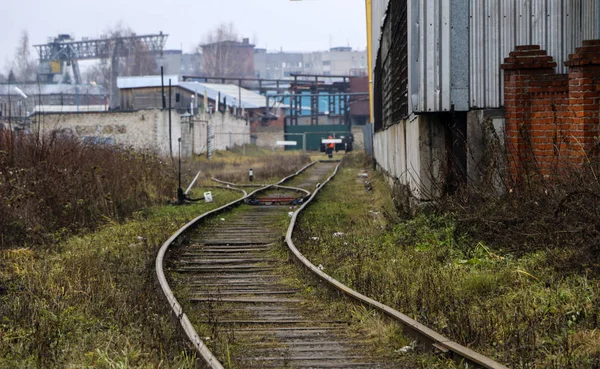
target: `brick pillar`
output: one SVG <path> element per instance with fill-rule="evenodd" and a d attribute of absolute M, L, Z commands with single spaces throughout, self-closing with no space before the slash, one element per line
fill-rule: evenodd
<path fill-rule="evenodd" d="M 598 147 L 600 131 L 600 40 L 588 40 L 583 42 L 582 47 L 576 49 L 576 53 L 569 55 L 569 60 L 564 63 L 569 69 L 569 102 L 571 115 L 570 120 L 570 142 L 571 163 L 580 165 L 599 157 Z"/>
<path fill-rule="evenodd" d="M 537 138 L 532 138 L 531 126 L 532 122 L 531 97 L 531 92 L 542 92 L 544 88 L 539 85 L 540 79 L 551 79 L 555 74 L 554 69 L 557 65 L 545 50 L 540 50 L 539 45 L 525 45 L 516 47 L 515 51 L 512 51 L 501 66 L 504 71 L 504 79 L 505 85 L 504 89 L 505 105 L 505 142 L 507 161 L 507 169 L 513 184 L 518 183 L 529 171 L 530 167 L 536 165 L 535 157 L 532 157 L 532 144 Z"/>

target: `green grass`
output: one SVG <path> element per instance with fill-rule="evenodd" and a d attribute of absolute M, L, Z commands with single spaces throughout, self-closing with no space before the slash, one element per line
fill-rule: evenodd
<path fill-rule="evenodd" d="M 155 207 L 135 213 L 133 219 L 122 224 L 111 223 L 94 233 L 79 237 L 74 237 L 50 250 L 19 249 L 0 252 L 0 286 L 5 289 L 0 297 L 0 368 L 53 368 L 76 367 L 111 368 L 148 368 L 165 367 L 190 368 L 195 367 L 194 353 L 185 343 L 156 282 L 154 263 L 157 250 L 169 236 L 193 217 L 240 197 L 236 191 L 212 190 L 216 202 L 177 207 L 167 206 Z"/>
<path fill-rule="evenodd" d="M 512 368 L 589 368 L 599 363 L 600 343 L 597 332 L 600 321 L 600 281 L 583 273 L 564 274 L 554 266 L 561 261 L 559 251 L 551 247 L 525 253 L 515 254 L 499 251 L 470 235 L 459 232 L 452 214 L 419 214 L 408 220 L 399 219 L 393 206 L 394 200 L 387 184 L 378 174 L 369 171 L 369 178 L 363 179 L 357 175 L 367 166 L 359 154 L 346 159 L 337 177 L 325 187 L 315 204 L 300 216 L 300 229 L 296 234 L 298 248 L 316 265 L 322 264 L 326 272 L 347 285 L 412 317 L 452 339 L 506 364 Z"/>

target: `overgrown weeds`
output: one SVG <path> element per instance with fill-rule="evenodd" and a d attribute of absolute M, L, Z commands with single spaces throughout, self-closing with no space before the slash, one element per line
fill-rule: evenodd
<path fill-rule="evenodd" d="M 242 156 L 238 153 L 226 151 L 224 152 L 217 152 L 210 161 L 203 157 L 197 157 L 185 163 L 186 172 L 195 175 L 199 169 L 204 173 L 202 176 L 204 184 L 208 184 L 211 177 L 215 177 L 224 181 L 236 183 L 249 183 L 249 170 L 252 169 L 254 174 L 253 183 L 263 184 L 275 182 L 286 176 L 294 173 L 303 166 L 311 162 L 311 160 L 309 156 L 300 152 L 282 152 L 273 153 L 267 150 L 254 149 L 253 155 Z"/>
<path fill-rule="evenodd" d="M 195 353 L 186 344 L 169 307 L 157 286 L 154 268 L 155 256 L 160 245 L 176 230 L 195 216 L 239 197 L 238 193 L 222 190 L 214 190 L 215 203 L 178 207 L 158 207 L 134 213 L 133 219 L 123 224 L 111 223 L 92 234 L 73 238 L 61 245 L 60 252 L 53 249 L 0 251 L 0 368 L 39 368 L 92 367 L 96 368 L 163 367 L 192 368 L 196 366 Z"/>
<path fill-rule="evenodd" d="M 597 222 L 592 216 L 596 210 L 585 209 L 585 197 L 561 187 L 541 189 L 538 193 L 508 193 L 505 198 L 458 202 L 457 196 L 453 207 L 446 199 L 436 211 L 422 212 L 409 219 L 400 219 L 391 205 L 394 201 L 386 182 L 377 174 L 369 171 L 369 178 L 358 178 L 366 166 L 360 155 L 348 158 L 339 174 L 316 200 L 318 206 L 309 207 L 301 217 L 301 231 L 296 233 L 301 249 L 314 264 L 321 264 L 328 274 L 363 293 L 405 313 L 456 341 L 473 348 L 514 368 L 591 368 L 600 366 L 600 356 L 596 332 L 600 321 L 600 282 L 594 266 L 595 229 Z M 580 231 L 569 237 L 559 231 Z M 551 201 L 552 193 L 564 194 Z M 585 268 L 577 269 L 578 262 Z"/>
<path fill-rule="evenodd" d="M 48 244 L 85 229 L 92 230 L 108 219 L 121 221 L 139 209 L 166 199 L 175 186 L 175 173 L 167 163 L 163 162 L 153 153 L 106 145 L 84 143 L 74 138 L 53 133 L 46 135 L 20 134 L 0 129 L 0 236 L 0 248 L 4 248 L 34 244 Z"/>

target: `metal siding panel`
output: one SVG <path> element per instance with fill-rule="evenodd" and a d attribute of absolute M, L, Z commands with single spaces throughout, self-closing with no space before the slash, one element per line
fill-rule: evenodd
<path fill-rule="evenodd" d="M 486 107 L 497 106 L 499 103 L 498 95 L 499 97 L 499 74 L 500 70 L 499 65 L 499 55 L 500 41 L 498 36 L 499 34 L 499 18 L 500 14 L 498 1 L 486 2 L 486 15 L 485 20 L 487 23 L 485 28 L 486 30 L 486 44 L 485 65 L 486 75 L 485 86 L 486 94 L 484 103 Z"/>
<path fill-rule="evenodd" d="M 564 60 L 563 53 L 563 39 L 564 33 L 562 27 L 563 12 L 562 5 L 563 0 L 548 0 L 547 6 L 548 6 L 547 10 L 548 14 L 547 19 L 547 43 L 548 41 L 547 49 L 548 55 L 554 56 L 554 60 Z M 581 0 L 570 0 L 574 2 L 578 2 Z M 559 64 L 559 72 L 562 68 Z"/>
<path fill-rule="evenodd" d="M 484 83 L 485 73 L 484 64 L 485 44 L 484 39 L 485 35 L 483 26 L 484 24 L 484 3 L 478 0 L 471 0 L 470 33 L 470 84 L 471 107 L 484 107 L 484 97 L 485 87 Z"/>
<path fill-rule="evenodd" d="M 419 81 L 418 79 L 419 86 L 417 111 L 422 111 L 426 105 L 427 93 L 428 93 L 426 84 L 427 74 L 427 53 L 426 49 L 430 46 L 427 43 L 428 24 L 425 17 L 426 13 L 426 4 L 419 2 L 419 22 L 421 26 L 419 34 L 419 45 L 423 45 L 419 51 L 418 65 L 419 75 Z"/>
<path fill-rule="evenodd" d="M 517 0 L 517 12 L 516 35 L 516 45 L 522 45 L 531 44 L 531 0 Z"/>
<path fill-rule="evenodd" d="M 588 14 L 595 15 L 594 17 L 585 17 L 586 21 L 584 24 L 584 28 L 582 31 L 582 40 L 593 39 L 600 39 L 599 29 L 600 25 L 600 0 L 595 1 L 583 1 L 586 7 L 584 10 L 584 14 Z"/>
<path fill-rule="evenodd" d="M 451 107 L 450 99 L 451 57 L 451 41 L 450 36 L 451 32 L 450 27 L 450 3 L 445 1 L 440 2 L 441 9 L 440 14 L 441 18 L 440 27 L 441 25 L 440 60 L 440 67 L 439 71 L 441 83 L 440 100 L 440 107 L 442 111 L 449 111 Z"/>
<path fill-rule="evenodd" d="M 451 5 L 449 9 L 450 15 L 450 31 L 451 37 L 449 73 L 451 75 L 450 86 L 450 104 L 458 111 L 467 111 L 469 106 L 469 64 L 465 62 L 470 59 L 469 45 L 470 41 L 469 36 L 469 4 L 463 0 L 451 0 Z"/>
<path fill-rule="evenodd" d="M 426 71 L 422 75 L 424 82 L 426 100 L 422 106 L 422 111 L 437 111 L 436 107 L 437 71 L 436 65 L 437 61 L 437 52 L 438 44 L 436 28 L 438 8 L 435 3 L 430 1 L 423 7 L 424 11 L 424 18 L 426 21 L 426 29 L 425 42 L 426 46 L 425 51 L 425 59 Z"/>
<path fill-rule="evenodd" d="M 541 45 L 544 49 L 547 44 L 546 35 L 547 37 L 547 22 L 548 14 L 546 4 L 547 0 L 532 0 L 532 23 L 531 27 L 532 31 L 532 37 L 531 44 Z"/>
<path fill-rule="evenodd" d="M 537 44 L 551 55 L 558 64 L 557 72 L 564 73 L 566 69 L 563 63 L 581 44 L 582 40 L 592 38 L 600 32 L 599 0 L 491 0 L 487 1 L 470 0 L 469 39 L 469 100 L 470 108 L 495 108 L 503 105 L 503 75 L 499 66 L 516 45 Z"/>
<path fill-rule="evenodd" d="M 373 48 L 372 52 L 373 62 L 374 64 L 376 61 L 377 55 L 380 45 L 380 39 L 382 34 L 381 29 L 383 25 L 382 21 L 385 15 L 389 2 L 389 0 L 372 0 L 372 42 Z"/>
<path fill-rule="evenodd" d="M 518 23 L 518 12 L 514 0 L 502 0 L 501 9 L 500 28 L 501 26 L 500 43 L 500 54 L 499 56 L 501 64 L 506 56 L 507 58 L 510 52 L 516 47 L 516 33 L 517 27 L 513 26 Z M 499 81 L 499 96 L 498 100 L 494 106 L 488 106 L 496 108 L 504 105 L 504 74 L 503 70 L 500 70 Z"/>
<path fill-rule="evenodd" d="M 592 38 L 600 39 L 600 0 L 596 0 L 595 4 L 594 2 L 595 7 L 594 11 L 590 14 L 595 14 L 595 24 L 593 25 L 595 28 L 595 32 L 593 32 L 593 36 Z"/>
<path fill-rule="evenodd" d="M 577 32 L 574 32 L 573 28 L 574 24 L 574 17 L 575 5 L 570 1 L 564 1 L 562 5 L 562 9 L 563 15 L 562 19 L 563 29 L 562 40 L 563 44 L 561 48 L 564 49 L 564 56 L 568 57 L 569 50 L 574 50 L 574 45 L 577 41 L 575 40 Z M 559 72 L 564 71 L 565 68 L 563 63 L 559 63 L 559 60 L 556 60 L 558 65 L 557 69 Z"/>
<path fill-rule="evenodd" d="M 409 115 L 419 109 L 420 74 L 419 61 L 421 57 L 420 36 L 420 26 L 421 24 L 419 16 L 420 12 L 419 5 L 419 0 L 408 0 L 408 7 L 407 15 L 408 29 L 408 80 L 409 106 L 408 113 Z"/>

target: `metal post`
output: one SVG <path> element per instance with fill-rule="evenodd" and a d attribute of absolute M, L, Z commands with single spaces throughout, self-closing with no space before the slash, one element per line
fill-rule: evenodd
<path fill-rule="evenodd" d="M 161 66 L 161 82 L 162 100 L 162 108 L 165 109 L 166 109 L 166 101 L 164 85 L 164 77 L 163 66 Z"/>
<path fill-rule="evenodd" d="M 306 153 L 306 132 L 304 132 L 303 135 L 303 152 Z"/>
<path fill-rule="evenodd" d="M 241 84 L 242 80 L 241 79 L 239 80 L 238 91 L 239 96 L 238 103 L 238 110 L 237 114 L 238 116 L 240 115 L 241 107 Z"/>
<path fill-rule="evenodd" d="M 179 151 L 179 155 L 178 174 L 178 182 L 177 197 L 177 201 L 180 205 L 185 203 L 185 199 L 186 197 L 181 187 L 181 137 L 178 138 Z"/>
<path fill-rule="evenodd" d="M 169 101 L 168 112 L 169 132 L 169 143 L 170 155 L 172 159 L 172 120 L 171 116 L 172 102 L 172 97 L 171 99 L 172 92 L 172 88 L 171 79 L 169 79 Z"/>
<path fill-rule="evenodd" d="M 207 159 L 211 160 L 210 159 L 210 140 L 209 136 L 210 134 L 209 125 L 208 121 L 206 121 L 206 125 L 207 125 L 206 129 L 207 135 L 206 133 L 207 140 L 206 144 L 207 150 Z"/>

